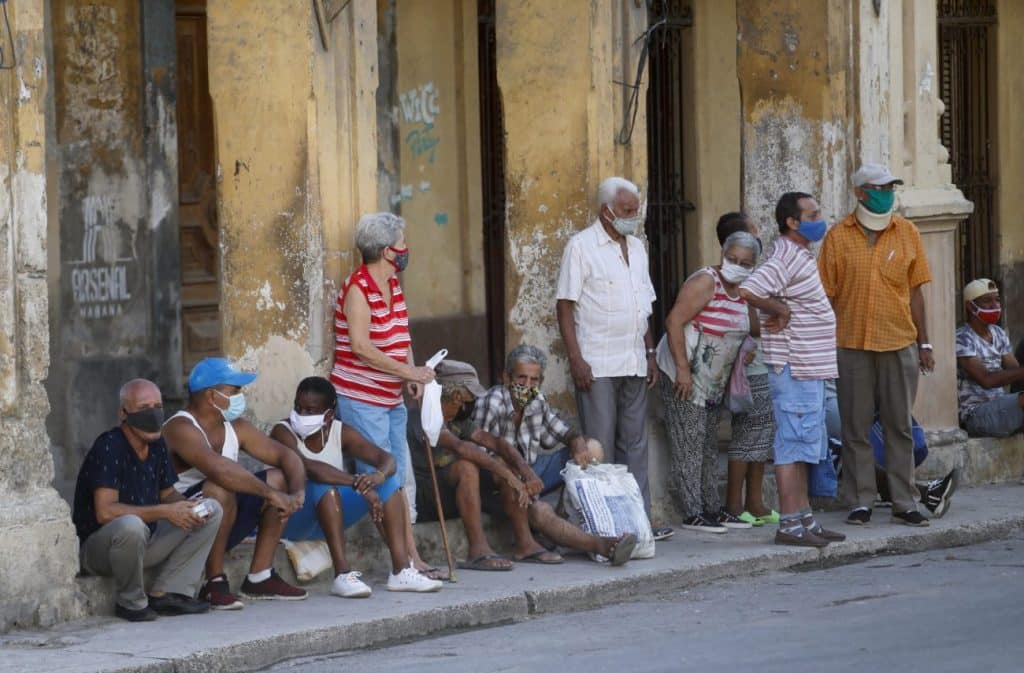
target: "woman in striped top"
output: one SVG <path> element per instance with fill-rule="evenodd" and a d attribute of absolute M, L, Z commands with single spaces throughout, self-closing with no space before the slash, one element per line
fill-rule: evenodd
<path fill-rule="evenodd" d="M 338 295 L 335 316 L 335 357 L 330 379 L 338 394 L 337 414 L 343 423 L 350 425 L 372 443 L 393 455 L 397 464 L 397 481 L 403 485 L 411 463 L 406 435 L 407 416 L 402 394 L 403 383 L 412 397 L 419 398 L 422 394 L 421 386 L 435 379 L 431 368 L 415 366 L 409 331 L 407 309 L 397 274 L 407 267 L 409 255 L 404 236 L 405 221 L 400 217 L 387 212 L 364 215 L 357 224 L 355 241 L 364 262 L 346 281 Z M 416 567 L 422 570 L 428 568 L 416 551 L 410 521 L 407 517 L 405 524 L 407 545 Z M 358 473 L 372 472 L 374 468 L 358 461 L 355 468 Z M 408 499 L 402 488 L 399 496 L 406 500 L 404 511 L 408 512 Z"/>
<path fill-rule="evenodd" d="M 717 471 L 719 414 L 731 372 L 742 344 L 750 332 L 751 316 L 747 302 L 738 295 L 738 285 L 750 275 L 756 263 L 760 246 L 755 237 L 746 231 L 737 231 L 726 238 L 722 248 L 722 264 L 700 269 L 684 283 L 666 320 L 666 334 L 658 348 L 657 361 L 665 376 L 661 377 L 660 389 L 668 432 L 671 440 L 669 488 L 682 515 L 684 529 L 720 533 L 726 532 L 726 526 L 750 529 L 750 525 L 726 513 L 720 506 Z"/>

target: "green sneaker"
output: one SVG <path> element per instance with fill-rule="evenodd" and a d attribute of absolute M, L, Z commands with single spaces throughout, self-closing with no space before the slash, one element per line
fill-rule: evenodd
<path fill-rule="evenodd" d="M 777 525 L 779 523 L 780 517 L 779 513 L 775 510 L 771 510 L 769 514 L 757 517 L 762 524 L 773 524 Z"/>
<path fill-rule="evenodd" d="M 741 521 L 755 527 L 763 526 L 765 522 L 760 518 L 753 515 L 750 512 L 744 511 L 737 518 Z"/>

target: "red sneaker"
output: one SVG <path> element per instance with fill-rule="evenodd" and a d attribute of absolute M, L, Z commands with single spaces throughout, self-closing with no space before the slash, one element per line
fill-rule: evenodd
<path fill-rule="evenodd" d="M 241 594 L 247 598 L 261 600 L 305 600 L 309 594 L 303 589 L 293 586 L 286 582 L 277 574 L 275 570 L 271 569 L 271 576 L 262 582 L 252 583 L 247 577 L 241 588 Z"/>
<path fill-rule="evenodd" d="M 218 610 L 237 610 L 241 609 L 245 606 L 235 595 L 230 592 L 230 587 L 226 575 L 221 574 L 208 579 L 199 593 L 199 599 L 209 601 L 211 609 Z"/>

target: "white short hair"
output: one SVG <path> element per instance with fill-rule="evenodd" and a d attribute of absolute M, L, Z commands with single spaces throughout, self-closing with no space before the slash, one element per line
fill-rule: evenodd
<path fill-rule="evenodd" d="M 621 177 L 611 177 L 604 180 L 600 185 L 598 189 L 598 206 L 607 205 L 611 206 L 614 202 L 619 192 L 626 191 L 638 197 L 639 199 L 639 188 L 633 182 Z"/>
<path fill-rule="evenodd" d="M 392 213 L 386 212 L 380 212 L 363 215 L 358 222 L 356 228 L 356 245 L 365 263 L 375 262 L 381 258 L 384 249 L 397 243 L 405 227 L 404 219 Z"/>

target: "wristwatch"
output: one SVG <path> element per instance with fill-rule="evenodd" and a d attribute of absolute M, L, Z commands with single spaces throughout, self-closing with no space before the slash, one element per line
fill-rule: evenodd
<path fill-rule="evenodd" d="M 929 343 L 920 343 L 922 344 L 918 344 L 919 351 L 920 350 L 926 350 L 931 351 L 933 350 L 933 346 Z"/>
<path fill-rule="evenodd" d="M 646 355 L 649 357 L 656 354 L 656 349 L 654 348 L 647 348 L 646 351 Z"/>

